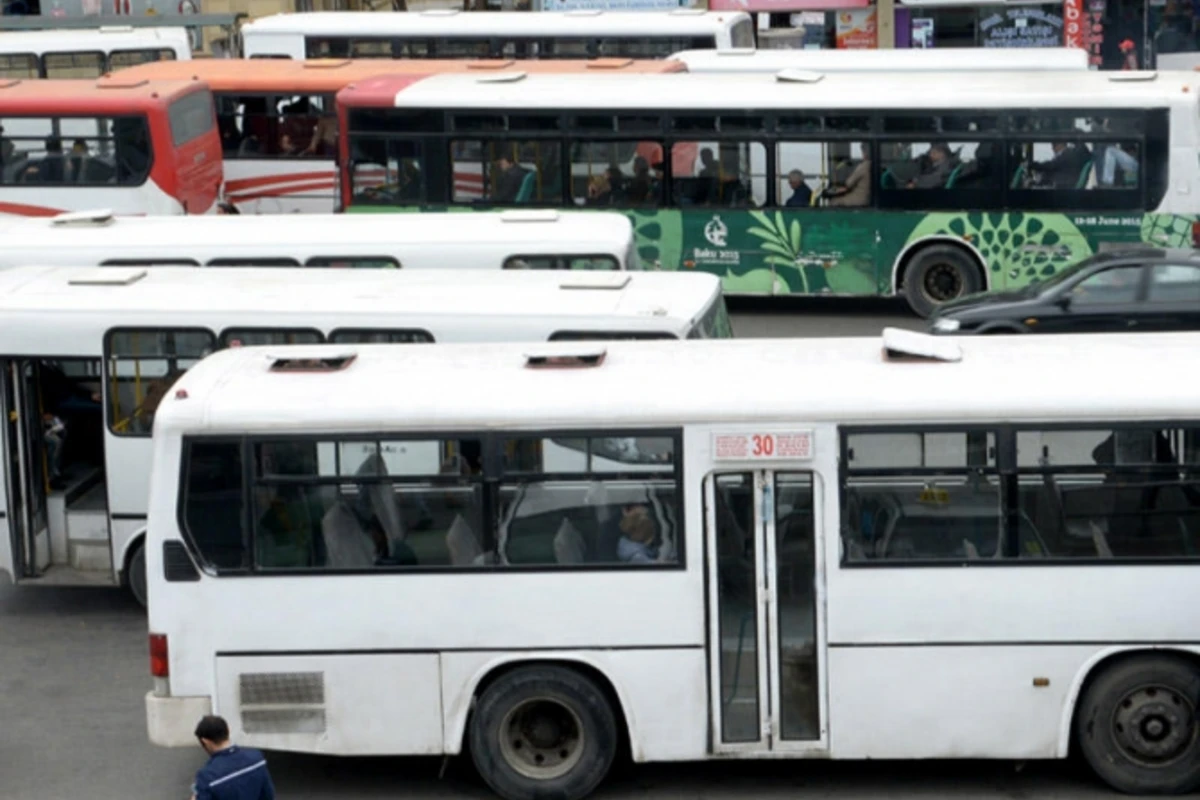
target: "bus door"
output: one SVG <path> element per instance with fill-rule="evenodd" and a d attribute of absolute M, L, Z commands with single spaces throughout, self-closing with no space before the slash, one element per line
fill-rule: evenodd
<path fill-rule="evenodd" d="M 11 559 L 14 580 L 39 576 L 50 564 L 50 549 L 47 508 L 48 478 L 46 467 L 42 431 L 43 427 L 37 362 L 28 360 L 7 360 L 2 362 L 2 389 L 4 421 L 4 450 L 3 471 L 6 494 L 5 511 L 8 532 L 6 552 L 0 559 L 0 567 L 4 566 L 6 559 Z"/>
<path fill-rule="evenodd" d="M 707 591 L 709 607 L 709 656 L 712 740 L 716 753 L 761 753 L 767 751 L 822 751 L 828 749 L 823 600 L 820 478 L 808 464 L 795 469 L 780 469 L 717 471 L 705 481 L 705 508 L 709 547 Z M 772 434 L 764 440 L 774 443 L 781 438 Z"/>

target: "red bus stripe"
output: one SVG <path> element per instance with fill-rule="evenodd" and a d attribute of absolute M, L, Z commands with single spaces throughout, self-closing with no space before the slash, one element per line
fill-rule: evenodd
<path fill-rule="evenodd" d="M 279 183 L 284 183 L 292 181 L 310 181 L 316 179 L 322 179 L 333 180 L 336 170 L 330 170 L 275 174 L 250 178 L 235 179 L 226 181 L 226 191 L 236 191 Z"/>
<path fill-rule="evenodd" d="M 17 215 L 35 217 L 50 217 L 65 213 L 65 210 L 33 205 L 0 201 L 0 213 L 16 214 Z"/>

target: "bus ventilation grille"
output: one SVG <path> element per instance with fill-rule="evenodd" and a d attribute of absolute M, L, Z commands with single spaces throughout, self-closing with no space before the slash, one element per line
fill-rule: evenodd
<path fill-rule="evenodd" d="M 323 733 L 326 727 L 324 672 L 282 672 L 278 673 L 243 673 L 239 675 L 239 707 L 243 731 L 248 734 Z"/>

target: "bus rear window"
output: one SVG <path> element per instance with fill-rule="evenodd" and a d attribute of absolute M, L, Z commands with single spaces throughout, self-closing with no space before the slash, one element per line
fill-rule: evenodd
<path fill-rule="evenodd" d="M 176 55 L 173 50 L 165 48 L 147 49 L 113 51 L 109 56 L 109 69 L 114 70 L 149 62 L 176 60 Z"/>
<path fill-rule="evenodd" d="M 31 53 L 17 54 L 0 55 L 0 79 L 35 79 L 39 77 L 37 57 Z"/>
<path fill-rule="evenodd" d="M 215 127 L 215 116 L 212 94 L 207 91 L 197 91 L 180 98 L 171 104 L 168 110 L 169 122 L 174 146 L 179 147 L 195 140 L 213 131 Z"/>
<path fill-rule="evenodd" d="M 105 54 L 98 52 L 73 52 L 48 53 L 43 56 L 45 76 L 51 79 L 87 79 L 100 77 L 105 71 Z"/>
<path fill-rule="evenodd" d="M 688 339 L 716 339 L 733 338 L 733 332 L 726 305 L 722 297 L 718 297 L 706 311 L 702 317 L 689 334 Z"/>

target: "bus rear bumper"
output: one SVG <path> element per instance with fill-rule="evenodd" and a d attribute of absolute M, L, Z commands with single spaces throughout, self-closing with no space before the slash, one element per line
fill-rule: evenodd
<path fill-rule="evenodd" d="M 165 697 L 157 695 L 152 691 L 147 693 L 145 700 L 148 735 L 151 744 L 163 747 L 175 747 L 196 746 L 196 740 L 194 733 L 197 724 L 202 717 L 212 713 L 212 705 L 211 698 L 206 696 L 194 697 Z"/>

